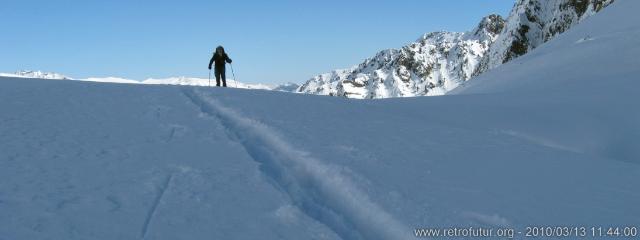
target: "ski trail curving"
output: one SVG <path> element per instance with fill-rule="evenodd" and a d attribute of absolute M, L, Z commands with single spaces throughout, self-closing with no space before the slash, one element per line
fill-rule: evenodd
<path fill-rule="evenodd" d="M 373 202 L 365 192 L 359 189 L 343 171 L 338 167 L 324 163 L 295 148 L 281 137 L 275 130 L 264 124 L 243 116 L 239 113 L 225 106 L 196 88 L 185 88 L 184 93 L 194 104 L 198 105 L 203 113 L 217 117 L 226 129 L 230 138 L 238 141 L 253 159 L 261 164 L 261 169 L 265 175 L 273 180 L 273 184 L 287 194 L 295 206 L 307 215 L 329 227 L 343 239 L 411 239 L 411 232 L 390 214 Z"/>
<path fill-rule="evenodd" d="M 171 182 L 173 178 L 173 174 L 167 176 L 161 186 L 159 186 L 158 192 L 150 209 L 145 219 L 141 232 L 141 239 L 146 239 L 147 237 L 150 225 L 155 215 L 156 215 L 157 209 L 161 202 L 165 194 L 165 193 L 170 186 Z"/>

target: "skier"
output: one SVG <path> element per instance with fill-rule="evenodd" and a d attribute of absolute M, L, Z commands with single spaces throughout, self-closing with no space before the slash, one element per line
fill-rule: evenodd
<path fill-rule="evenodd" d="M 223 47 L 222 46 L 218 46 L 212 57 L 208 66 L 208 69 L 211 70 L 212 66 L 212 65 L 215 61 L 215 68 L 214 73 L 216 80 L 216 86 L 220 87 L 220 81 L 222 78 L 223 87 L 227 87 L 226 85 L 226 81 L 225 64 L 228 63 L 232 63 L 232 61 L 225 52 Z"/>

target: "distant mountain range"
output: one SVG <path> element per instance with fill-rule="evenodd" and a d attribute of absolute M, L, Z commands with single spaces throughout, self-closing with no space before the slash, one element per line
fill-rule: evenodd
<path fill-rule="evenodd" d="M 464 33 L 450 32 L 436 32 L 425 34 L 416 41 L 398 49 L 384 50 L 360 64 L 348 69 L 336 70 L 313 77 L 300 86 L 296 91 L 300 93 L 337 96 L 362 99 L 400 97 L 443 95 L 470 79 L 523 55 L 611 4 L 614 0 L 517 0 L 507 20 L 498 15 L 490 15 L 482 19 L 475 29 Z"/>
<path fill-rule="evenodd" d="M 74 80 L 74 79 L 58 73 L 49 72 L 35 71 L 21 70 L 23 71 L 18 71 L 14 73 L 0 73 L 1 78 L 2 77 L 12 77 L 31 78 L 47 79 L 58 80 Z"/>
<path fill-rule="evenodd" d="M 209 79 L 185 77 L 175 77 L 160 79 L 154 79 L 152 78 L 140 81 L 115 77 L 92 77 L 84 79 L 77 79 L 66 76 L 62 74 L 49 72 L 22 70 L 24 71 L 18 71 L 14 73 L 0 73 L 0 77 L 38 78 L 40 79 L 63 80 L 72 80 L 98 82 L 125 83 L 130 84 L 134 84 L 183 85 L 202 86 L 215 85 L 215 79 L 211 79 L 209 83 Z M 299 85 L 294 83 L 288 83 L 275 85 L 263 84 L 250 84 L 234 81 L 236 80 L 227 79 L 227 85 L 230 87 L 234 87 L 248 89 L 257 89 L 292 92 L 299 88 Z"/>

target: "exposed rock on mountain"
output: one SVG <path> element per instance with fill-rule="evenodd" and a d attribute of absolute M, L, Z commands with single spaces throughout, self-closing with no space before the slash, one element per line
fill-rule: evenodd
<path fill-rule="evenodd" d="M 544 43 L 612 3 L 614 0 L 559 0 L 555 1 L 537 0 L 518 0 L 506 21 L 498 15 L 490 15 L 482 19 L 475 29 L 464 33 L 446 32 L 435 32 L 426 34 L 415 42 L 398 49 L 384 50 L 360 64 L 349 69 L 337 70 L 313 77 L 296 90 L 301 93 L 338 96 L 363 99 L 368 98 L 380 98 L 443 95 L 468 80 L 491 69 L 516 58 Z"/>

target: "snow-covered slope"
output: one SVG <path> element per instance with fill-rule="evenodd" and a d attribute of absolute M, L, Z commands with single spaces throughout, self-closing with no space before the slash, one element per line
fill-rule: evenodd
<path fill-rule="evenodd" d="M 399 98 L 366 101 L 268 91 L 180 86 L 120 84 L 9 78 L 0 77 L 0 221 L 0 238 L 11 239 L 412 239 L 415 228 L 448 227 L 514 230 L 514 239 L 524 239 L 527 226 L 603 227 L 605 234 L 608 227 L 640 227 L 640 196 L 637 183 L 640 178 L 640 123 L 639 64 L 640 20 L 640 0 L 619 0 L 604 11 L 527 55 L 500 67 L 454 92 L 460 94 L 421 98 Z"/>
<path fill-rule="evenodd" d="M 338 96 L 345 96 L 351 98 L 382 98 L 443 95 L 470 79 L 526 53 L 563 32 L 611 4 L 614 0 L 556 0 L 552 1 L 542 0 L 517 0 L 508 18 L 504 21 L 500 16 L 492 15 L 484 18 L 475 29 L 465 33 L 438 32 L 426 34 L 419 40 L 400 49 L 393 49 L 382 51 L 372 58 L 349 70 L 343 70 L 317 76 L 309 80 L 297 90 L 302 93 Z"/>
<path fill-rule="evenodd" d="M 638 44 L 640 37 L 640 16 L 631 13 L 640 9 L 640 2 L 631 0 L 619 0 L 599 14 L 525 55 L 477 78 L 451 92 L 450 95 L 489 94 L 499 96 L 524 95 L 541 103 L 549 103 L 546 107 L 547 114 L 528 113 L 529 121 L 536 121 L 543 117 L 551 121 L 546 129 L 538 131 L 532 129 L 526 135 L 534 141 L 538 141 L 572 151 L 600 155 L 640 165 L 640 114 L 638 89 L 640 72 L 640 48 Z M 573 114 L 584 118 L 567 119 L 566 116 Z M 575 136 L 562 135 L 572 131 Z M 602 126 L 596 126 L 599 121 Z"/>

